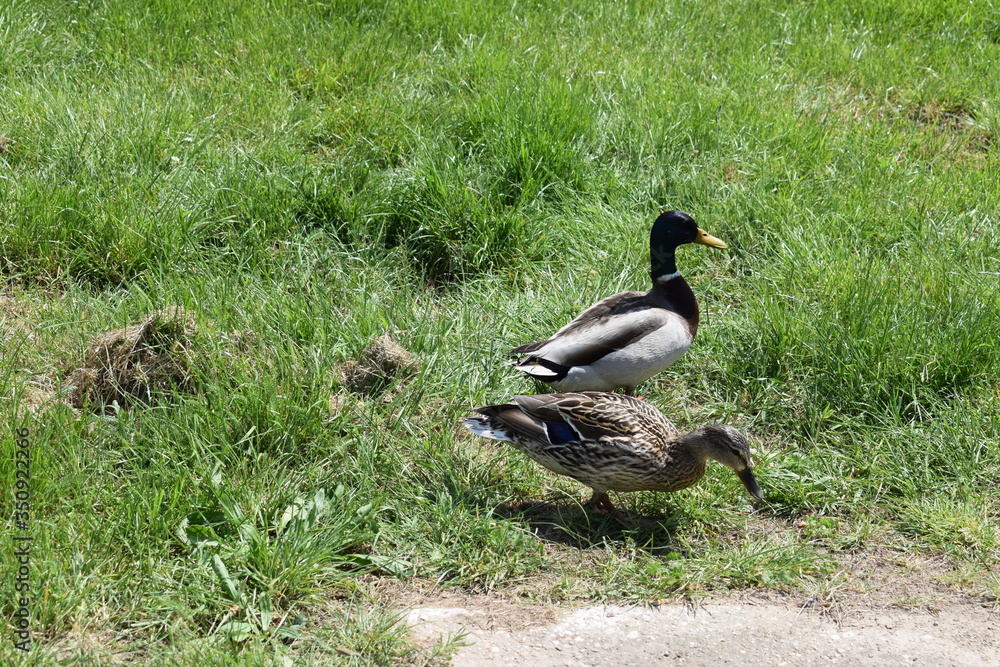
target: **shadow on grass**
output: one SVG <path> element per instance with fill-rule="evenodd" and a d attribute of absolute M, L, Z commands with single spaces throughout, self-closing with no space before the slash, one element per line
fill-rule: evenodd
<path fill-rule="evenodd" d="M 624 521 L 607 514 L 601 514 L 580 505 L 568 501 L 563 495 L 557 499 L 541 501 L 523 500 L 505 502 L 493 508 L 494 515 L 507 519 L 526 523 L 537 537 L 543 541 L 576 549 L 585 550 L 605 547 L 608 543 L 619 544 L 630 544 L 652 555 L 661 556 L 671 553 L 687 556 L 686 549 L 681 546 L 675 538 L 675 533 L 685 521 L 685 514 L 679 510 L 671 510 L 657 517 L 640 516 L 621 506 L 618 511 L 623 515 Z"/>

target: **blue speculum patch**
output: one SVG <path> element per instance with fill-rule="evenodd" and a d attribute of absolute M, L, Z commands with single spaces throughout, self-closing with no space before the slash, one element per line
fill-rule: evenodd
<path fill-rule="evenodd" d="M 551 443 L 554 444 L 563 444 L 577 439 L 578 437 L 575 431 L 567 424 L 555 422 L 545 422 L 546 432 Z"/>

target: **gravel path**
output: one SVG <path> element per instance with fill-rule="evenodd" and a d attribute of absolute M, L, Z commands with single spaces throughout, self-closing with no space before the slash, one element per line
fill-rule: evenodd
<path fill-rule="evenodd" d="M 540 667 L 670 664 L 683 665 L 927 665 L 1000 665 L 1000 613 L 973 604 L 941 607 L 932 613 L 926 610 L 883 609 L 845 612 L 840 619 L 792 604 L 720 601 L 706 600 L 697 609 L 675 603 L 653 608 L 606 606 L 567 609 L 515 604 L 500 605 L 424 606 L 410 610 L 408 618 L 417 639 L 427 641 L 465 629 L 468 644 L 455 655 L 455 667 L 490 665 L 530 665 Z"/>

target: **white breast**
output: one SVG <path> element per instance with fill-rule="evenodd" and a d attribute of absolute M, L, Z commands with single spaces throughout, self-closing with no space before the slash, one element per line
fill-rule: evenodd
<path fill-rule="evenodd" d="M 559 391 L 609 391 L 621 387 L 632 387 L 666 369 L 685 353 L 692 341 L 687 325 L 680 316 L 676 316 L 666 325 L 652 332 L 638 341 L 622 349 L 609 354 L 590 365 L 572 368 L 564 380 L 551 385 Z"/>

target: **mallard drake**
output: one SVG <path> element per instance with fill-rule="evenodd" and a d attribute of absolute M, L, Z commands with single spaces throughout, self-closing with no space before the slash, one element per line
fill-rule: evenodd
<path fill-rule="evenodd" d="M 724 242 L 700 229 L 691 216 L 679 211 L 666 211 L 655 220 L 650 233 L 650 271 L 653 287 L 649 292 L 627 291 L 605 298 L 587 309 L 547 340 L 525 344 L 512 350 L 511 354 L 528 355 L 513 363 L 515 368 L 561 391 L 610 391 L 621 387 L 631 396 L 636 385 L 669 367 L 689 348 L 698 330 L 699 308 L 693 292 L 675 266 L 675 251 L 679 245 L 696 243 L 716 248 L 728 248 Z"/>
<path fill-rule="evenodd" d="M 602 512 L 615 512 L 607 491 L 626 492 L 644 490 L 667 492 L 679 490 L 695 484 L 706 472 L 708 458 L 714 459 L 736 472 L 748 491 L 758 500 L 764 497 L 752 471 L 750 451 L 745 437 L 734 427 L 719 424 L 707 425 L 682 435 L 671 421 L 647 402 L 627 395 L 601 392 L 514 396 L 511 403 L 474 408 L 478 416 L 464 418 L 464 425 L 478 435 L 508 442 L 538 463 L 556 473 L 574 478 L 593 489 L 593 495 L 587 504 Z"/>

